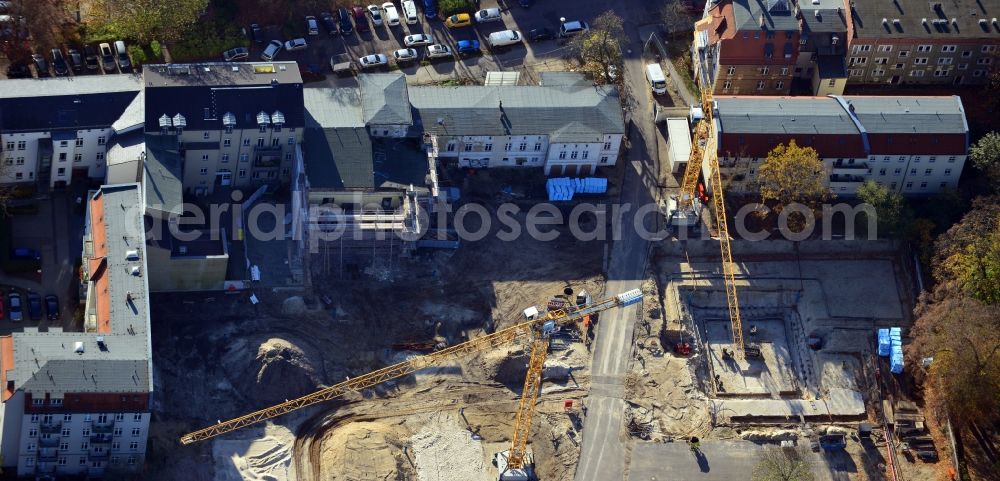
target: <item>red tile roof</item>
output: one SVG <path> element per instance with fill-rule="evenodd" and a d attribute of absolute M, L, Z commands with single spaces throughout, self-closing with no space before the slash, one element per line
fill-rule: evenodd
<path fill-rule="evenodd" d="M 14 389 L 8 389 L 7 384 L 6 371 L 14 368 L 14 349 L 12 335 L 0 337 L 0 382 L 3 390 L 2 397 L 2 401 L 6 402 L 14 393 Z"/>

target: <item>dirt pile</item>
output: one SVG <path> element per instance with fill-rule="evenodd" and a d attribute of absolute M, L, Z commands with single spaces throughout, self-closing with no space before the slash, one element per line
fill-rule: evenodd
<path fill-rule="evenodd" d="M 266 337 L 257 342 L 247 342 L 244 347 L 234 346 L 223 359 L 230 371 L 238 374 L 232 381 L 239 391 L 247 394 L 260 404 L 274 404 L 315 391 L 322 382 L 323 378 L 321 371 L 324 359 L 308 344 L 290 338 Z M 255 351 L 249 348 L 256 344 Z"/>
<path fill-rule="evenodd" d="M 343 481 L 364 481 L 410 479 L 416 479 L 411 467 L 403 453 L 409 433 L 405 428 L 380 422 L 356 422 L 334 429 L 325 434 L 321 443 L 321 456 L 322 462 L 319 479 Z"/>
<path fill-rule="evenodd" d="M 464 428 L 453 413 L 436 413 L 422 430 L 411 438 L 416 465 L 420 481 L 466 481 L 486 478 L 487 470 L 484 461 L 482 443 L 469 430 Z"/>

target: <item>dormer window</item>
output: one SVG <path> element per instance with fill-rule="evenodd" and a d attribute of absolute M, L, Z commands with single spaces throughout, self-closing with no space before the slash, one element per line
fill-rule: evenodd
<path fill-rule="evenodd" d="M 271 118 L 266 112 L 262 111 L 257 114 L 256 119 L 260 129 L 261 134 L 262 133 L 266 132 L 267 126 L 269 125 Z"/>
<path fill-rule="evenodd" d="M 173 125 L 171 117 L 164 113 L 159 119 L 158 123 L 160 128 L 163 133 L 165 133 L 171 129 Z"/>
<path fill-rule="evenodd" d="M 236 116 L 230 112 L 226 112 L 223 116 L 223 123 L 226 133 L 232 133 L 233 130 L 236 124 Z"/>
<path fill-rule="evenodd" d="M 271 117 L 271 122 L 273 125 L 274 131 L 279 132 L 283 126 L 285 122 L 285 117 L 281 111 L 275 111 Z"/>
<path fill-rule="evenodd" d="M 176 129 L 178 133 L 181 133 L 186 126 L 186 120 L 184 116 L 179 113 L 174 116 L 172 120 L 174 128 Z"/>

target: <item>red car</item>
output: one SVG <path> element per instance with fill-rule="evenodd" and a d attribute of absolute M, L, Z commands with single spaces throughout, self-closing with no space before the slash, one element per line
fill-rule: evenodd
<path fill-rule="evenodd" d="M 355 22 L 355 29 L 359 32 L 368 32 L 369 30 L 368 20 L 364 8 L 356 6 L 352 8 L 352 12 Z"/>

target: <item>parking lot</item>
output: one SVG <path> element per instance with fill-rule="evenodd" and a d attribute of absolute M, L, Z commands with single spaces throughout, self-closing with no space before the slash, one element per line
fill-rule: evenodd
<path fill-rule="evenodd" d="M 408 35 L 422 33 L 432 35 L 435 41 L 457 50 L 456 43 L 461 40 L 479 40 L 483 54 L 459 59 L 449 58 L 426 62 L 426 47 L 414 47 L 418 52 L 419 60 L 399 66 L 399 70 L 407 75 L 411 84 L 423 84 L 443 81 L 455 78 L 482 81 L 486 71 L 515 70 L 530 66 L 532 71 L 565 70 L 570 56 L 569 49 L 559 40 L 546 40 L 535 43 L 525 42 L 490 52 L 486 40 L 490 33 L 510 29 L 520 31 L 525 38 L 532 29 L 548 28 L 554 32 L 558 31 L 560 19 L 589 21 L 610 7 L 607 2 L 598 0 L 571 2 L 551 0 L 538 0 L 529 8 L 521 7 L 513 0 L 501 4 L 494 0 L 483 0 L 478 7 L 482 9 L 497 7 L 501 9 L 501 21 L 456 28 L 446 28 L 443 17 L 429 20 L 423 15 L 421 2 L 417 1 L 419 23 L 410 25 L 404 22 L 394 27 L 387 26 L 371 27 L 369 32 L 353 32 L 347 35 L 331 34 L 320 25 L 319 35 L 307 36 L 308 49 L 293 52 L 283 51 L 276 57 L 281 60 L 294 60 L 327 74 L 327 80 L 313 85 L 336 85 L 344 81 L 332 77 L 330 57 L 344 55 L 357 65 L 358 58 L 372 54 L 381 54 L 391 58 L 392 52 L 405 47 L 402 39 Z M 279 27 L 262 26 L 266 41 L 252 46 L 250 59 L 256 61 L 269 39 L 288 40 L 281 36 Z M 321 12 L 314 12 L 318 19 Z M 384 72 L 387 67 L 378 67 Z"/>

